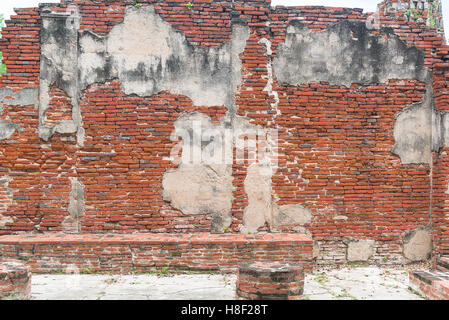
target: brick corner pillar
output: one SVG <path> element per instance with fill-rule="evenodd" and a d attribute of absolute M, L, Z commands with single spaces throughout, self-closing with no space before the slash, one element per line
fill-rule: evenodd
<path fill-rule="evenodd" d="M 14 261 L 5 261 L 0 263 L 0 300 L 26 300 L 30 298 L 31 286 L 31 272 L 29 267 L 24 264 L 20 262 Z"/>
<path fill-rule="evenodd" d="M 239 264 L 239 269 L 236 287 L 236 298 L 240 300 L 297 300 L 302 299 L 304 284 L 304 273 L 303 266 L 286 262 L 256 262 L 254 263 L 245 263 Z"/>

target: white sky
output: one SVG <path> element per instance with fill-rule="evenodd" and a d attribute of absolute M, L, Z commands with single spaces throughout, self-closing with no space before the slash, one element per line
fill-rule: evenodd
<path fill-rule="evenodd" d="M 272 0 L 272 5 L 289 5 L 293 6 L 310 5 L 319 5 L 339 7 L 358 8 L 363 8 L 365 12 L 372 12 L 376 11 L 377 5 L 382 0 Z M 41 3 L 56 3 L 61 2 L 58 0 L 0 0 L 0 12 L 7 18 L 14 13 L 13 8 L 19 7 L 34 7 Z M 442 0 L 443 4 L 443 13 L 445 24 L 446 35 L 449 40 L 449 0 Z"/>

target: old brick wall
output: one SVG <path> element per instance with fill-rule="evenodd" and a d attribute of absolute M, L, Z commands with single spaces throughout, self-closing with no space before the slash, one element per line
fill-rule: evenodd
<path fill-rule="evenodd" d="M 448 252 L 448 225 L 445 210 L 447 183 L 443 127 L 448 79 L 443 59 L 448 53 L 439 23 L 432 23 L 427 0 L 410 15 L 404 0 L 401 7 L 388 0 L 380 4 L 378 13 L 364 13 L 359 9 L 312 7 L 271 7 L 269 1 L 229 1 L 195 0 L 191 9 L 183 1 L 75 1 L 18 10 L 3 29 L 0 46 L 8 72 L 0 78 L 2 106 L 0 110 L 0 234 L 65 232 L 70 233 L 109 233 L 290 232 L 307 233 L 315 240 L 315 255 L 319 263 L 358 261 L 397 263 L 426 259 L 431 249 L 430 238 L 432 234 L 436 254 Z M 222 130 L 225 126 L 275 129 L 278 133 L 278 168 L 272 175 L 259 176 L 250 161 L 212 169 L 212 183 L 210 167 L 199 166 L 192 176 L 186 168 L 169 160 L 170 154 L 179 141 L 170 138 L 186 114 L 210 119 L 209 126 Z M 148 38 L 163 47 L 167 40 L 179 49 L 168 57 L 146 45 Z M 139 18 L 157 31 L 153 32 L 132 25 Z M 167 62 L 156 69 L 145 55 Z M 182 179 L 176 184 L 171 184 L 167 174 L 179 174 Z M 197 73 L 209 80 L 198 85 Z M 125 47 L 141 43 L 132 50 Z M 127 38 L 121 48 L 119 40 Z"/>

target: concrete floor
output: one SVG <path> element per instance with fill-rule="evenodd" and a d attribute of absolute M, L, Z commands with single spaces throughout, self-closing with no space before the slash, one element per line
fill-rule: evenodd
<path fill-rule="evenodd" d="M 187 300 L 194 299 L 221 300 L 234 300 L 236 275 L 212 275 L 202 274 L 200 275 L 70 275 L 33 275 L 32 282 L 32 299 L 40 300 L 149 300 Z M 306 275 L 304 293 L 305 299 L 316 300 L 348 300 L 352 299 L 363 300 L 422 300 L 422 298 L 408 289 L 408 271 L 401 269 L 389 269 L 373 267 L 348 267 L 340 269 L 319 271 Z"/>
<path fill-rule="evenodd" d="M 423 300 L 423 298 L 408 289 L 408 271 L 399 269 L 391 269 L 372 267 L 361 267 L 357 268 L 346 268 L 316 272 L 306 277 L 304 293 L 306 299 L 315 300 Z"/>

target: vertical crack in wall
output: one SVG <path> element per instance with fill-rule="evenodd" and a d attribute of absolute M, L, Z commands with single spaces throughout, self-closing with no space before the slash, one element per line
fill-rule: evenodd
<path fill-rule="evenodd" d="M 272 111 L 274 111 L 273 120 L 271 121 L 275 122 L 277 117 L 281 114 L 278 108 L 279 102 L 280 102 L 279 95 L 277 91 L 273 90 L 273 84 L 274 80 L 273 78 L 272 53 L 272 45 L 271 41 L 265 38 L 261 38 L 258 43 L 263 44 L 266 50 L 265 55 L 267 58 L 267 83 L 265 87 L 264 86 L 264 91 L 267 92 L 268 96 L 273 96 L 274 102 L 270 103 Z"/>
<path fill-rule="evenodd" d="M 248 40 L 250 36 L 250 29 L 244 20 L 238 19 L 235 18 L 231 20 L 231 54 L 230 58 L 231 72 L 229 84 L 229 99 L 230 103 L 228 107 L 228 119 L 234 126 L 234 121 L 236 114 L 237 110 L 236 101 L 236 95 L 240 88 L 242 83 L 242 61 L 240 56 L 244 51 Z"/>

